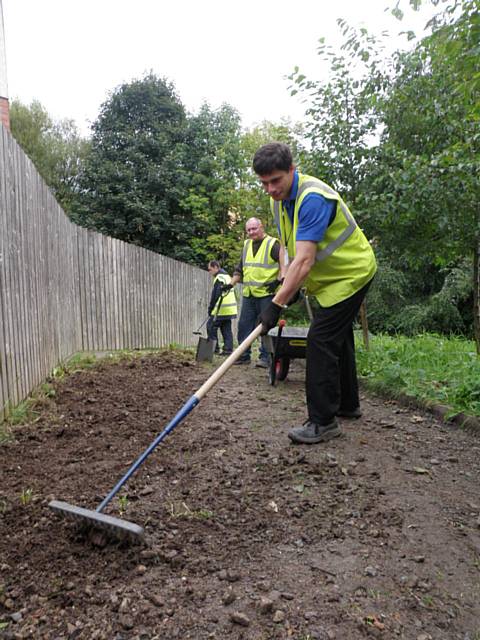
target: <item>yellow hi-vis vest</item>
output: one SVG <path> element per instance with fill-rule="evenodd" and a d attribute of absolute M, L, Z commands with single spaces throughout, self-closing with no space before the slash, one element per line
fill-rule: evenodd
<path fill-rule="evenodd" d="M 279 270 L 279 264 L 270 257 L 271 249 L 276 239 L 270 236 L 266 235 L 258 249 L 257 253 L 253 257 L 253 241 L 250 239 L 245 240 L 242 258 L 243 278 L 243 296 L 248 297 L 263 297 L 273 294 L 265 287 L 270 283 L 274 282 L 277 278 Z"/>
<path fill-rule="evenodd" d="M 308 193 L 318 193 L 326 198 L 337 202 L 335 217 L 326 230 L 324 237 L 317 245 L 316 260 L 304 283 L 308 294 L 314 295 L 322 307 L 329 307 L 351 296 L 369 282 L 376 272 L 376 260 L 371 246 L 338 193 L 317 178 L 299 173 L 298 190 L 294 206 L 293 227 L 283 203 L 271 200 L 271 207 L 281 235 L 282 241 L 288 252 L 288 260 L 293 259 L 296 253 L 296 235 L 298 227 L 298 213 L 303 200 Z"/>
<path fill-rule="evenodd" d="M 237 303 L 234 289 L 232 288 L 218 299 L 210 315 L 216 317 L 229 316 L 237 316 Z M 232 278 L 227 274 L 218 273 L 214 280 L 214 285 L 218 280 L 224 284 L 230 284 Z"/>

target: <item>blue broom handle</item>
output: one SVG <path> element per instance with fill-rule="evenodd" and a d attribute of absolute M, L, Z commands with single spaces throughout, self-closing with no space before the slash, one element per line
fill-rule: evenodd
<path fill-rule="evenodd" d="M 196 393 L 192 395 L 163 430 L 149 446 L 132 465 L 127 472 L 118 482 L 97 508 L 96 512 L 102 512 L 104 509 L 121 488 L 143 463 L 146 459 L 160 443 L 194 408 L 207 393 L 219 380 L 226 372 L 234 362 L 238 359 L 260 334 L 262 329 L 262 325 L 258 325 L 249 335 L 214 372 Z"/>

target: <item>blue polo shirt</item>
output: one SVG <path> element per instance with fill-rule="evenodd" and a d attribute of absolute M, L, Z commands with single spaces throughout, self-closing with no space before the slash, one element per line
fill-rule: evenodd
<path fill-rule="evenodd" d="M 317 193 L 310 193 L 305 196 L 300 207 L 298 217 L 298 225 L 296 239 L 298 241 L 312 241 L 317 243 L 322 240 L 327 228 L 333 220 L 336 212 L 336 201 L 328 199 Z M 288 198 L 282 201 L 292 224 L 296 197 L 298 192 L 298 185 L 299 179 L 297 170 L 295 171 L 290 194 Z"/>

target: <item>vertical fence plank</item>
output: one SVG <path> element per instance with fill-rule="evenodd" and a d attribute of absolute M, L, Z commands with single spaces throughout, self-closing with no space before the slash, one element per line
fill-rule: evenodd
<path fill-rule="evenodd" d="M 14 294 L 12 290 L 14 275 L 15 256 L 17 231 L 14 225 L 13 216 L 7 215 L 5 222 L 5 246 L 4 285 L 5 317 L 5 353 L 9 394 L 9 404 L 16 405 L 21 399 L 18 388 L 17 363 L 18 353 L 15 348 L 14 335 L 14 315 L 15 305 Z M 16 179 L 14 172 L 13 145 L 11 139 L 7 138 L 5 171 L 6 181 L 7 212 L 15 212 L 15 199 Z"/>
<path fill-rule="evenodd" d="M 5 276 L 6 260 L 6 252 L 7 236 L 6 232 L 7 216 L 7 195 L 6 172 L 7 153 L 5 148 L 6 144 L 6 137 L 3 127 L 0 127 L 0 166 L 4 168 L 0 173 L 0 228 L 2 232 L 0 234 L 0 422 L 5 418 L 10 396 L 10 392 L 7 373 L 6 348 L 7 335 L 6 322 Z"/>

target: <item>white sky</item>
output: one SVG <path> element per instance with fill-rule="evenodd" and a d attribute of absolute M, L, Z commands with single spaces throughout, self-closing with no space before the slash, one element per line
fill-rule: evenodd
<path fill-rule="evenodd" d="M 403 1 L 406 16 L 402 24 L 385 12 L 385 8 L 394 4 L 393 0 L 305 0 L 298 2 L 282 0 L 182 0 L 78 0 L 1 0 L 3 5 L 9 96 L 28 104 L 37 98 L 55 119 L 72 118 L 86 136 L 110 90 L 151 70 L 157 75 L 173 81 L 182 102 L 189 111 L 195 112 L 205 99 L 214 109 L 226 101 L 241 112 L 243 125 L 248 127 L 265 119 L 277 122 L 284 116 L 299 121 L 304 113 L 299 101 L 289 95 L 287 78 L 296 64 L 311 80 L 323 77 L 319 58 L 316 53 L 318 39 L 323 35 L 331 45 L 342 42 L 335 19 L 344 18 L 352 25 L 363 25 L 376 34 L 386 28 L 393 34 L 411 27 L 420 34 L 432 9 L 428 7 L 419 15 L 406 8 L 407 0 Z M 390 41 L 403 48 L 404 38 Z"/>

